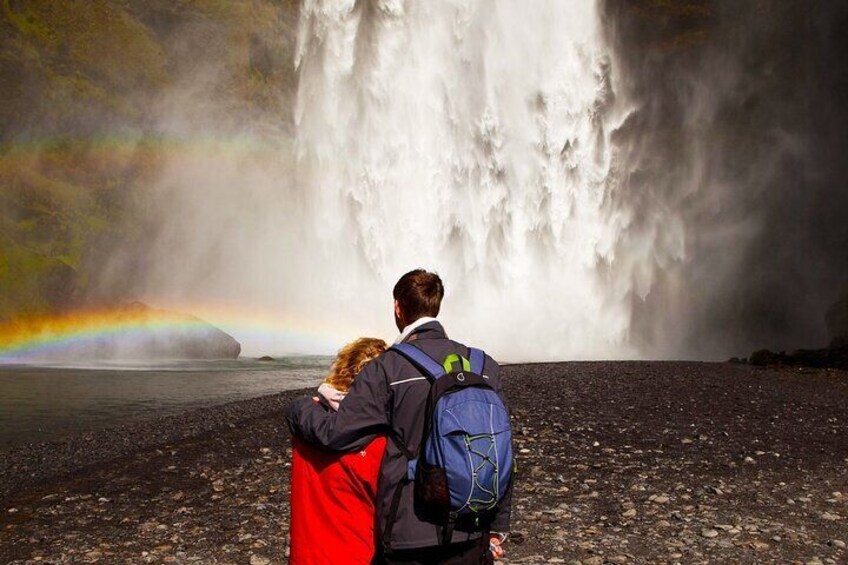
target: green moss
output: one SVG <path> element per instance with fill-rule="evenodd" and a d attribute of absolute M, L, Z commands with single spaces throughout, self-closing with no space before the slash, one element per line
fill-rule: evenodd
<path fill-rule="evenodd" d="M 51 39 L 50 27 L 43 21 L 35 11 L 25 8 L 21 11 L 16 11 L 12 9 L 9 0 L 2 0 L 0 3 L 0 8 L 4 17 L 11 26 L 21 34 L 31 38 L 42 44 L 48 44 Z"/>
<path fill-rule="evenodd" d="M 197 10 L 210 17 L 224 21 L 240 17 L 244 10 L 244 2 L 234 2 L 230 0 L 190 0 L 187 4 Z"/>
<path fill-rule="evenodd" d="M 134 121 L 143 117 L 147 100 L 169 82 L 166 52 L 151 31 L 113 0 L 88 0 L 82 7 L 79 3 L 48 0 L 19 0 L 12 5 L 9 0 L 0 0 L 0 92 L 5 104 L 0 109 L 0 138 L 4 133 L 14 135 L 16 128 L 30 134 L 42 129 L 69 132 L 82 128 L 89 129 L 118 121 Z"/>
<path fill-rule="evenodd" d="M 88 0 L 84 10 L 64 7 L 64 3 L 42 0 L 36 4 L 44 20 L 49 22 L 57 47 L 55 54 L 66 64 L 91 80 L 120 91 L 159 85 L 167 81 L 164 50 L 147 28 L 136 20 L 114 2 L 107 0 Z"/>
<path fill-rule="evenodd" d="M 0 318 L 9 317 L 14 312 L 35 313 L 64 306 L 83 290 L 88 277 L 82 275 L 86 254 L 93 240 L 102 234 L 121 230 L 123 211 L 103 204 L 98 195 L 111 190 L 108 186 L 87 182 L 92 180 L 85 172 L 93 151 L 67 142 L 59 142 L 51 146 L 41 146 L 38 152 L 13 152 L 0 156 L 0 208 L 3 212 L 0 216 L 0 296 Z M 77 176 L 65 174 L 65 166 L 80 169 Z M 76 184 L 81 179 L 86 184 Z"/>
<path fill-rule="evenodd" d="M 0 319 L 9 319 L 19 312 L 41 313 L 50 309 L 50 303 L 42 286 L 42 282 L 48 279 L 52 261 L 48 258 L 40 255 L 20 246 L 4 237 L 0 236 Z"/>
<path fill-rule="evenodd" d="M 282 92 L 294 86 L 294 69 L 291 63 L 297 0 L 88 0 L 75 2 L 52 0 L 0 0 L 0 247 L 0 318 L 62 307 L 85 292 L 88 280 L 97 278 L 98 266 L 95 259 L 98 243 L 132 236 L 141 241 L 145 234 L 144 217 L 137 211 L 150 209 L 148 188 L 158 177 L 169 153 L 182 147 L 163 146 L 151 124 L 150 108 L 172 94 L 172 73 L 184 78 L 197 71 L 215 77 L 203 95 L 220 106 L 222 122 L 235 115 L 279 120 Z M 281 34 L 281 18 L 287 19 Z"/>
<path fill-rule="evenodd" d="M 635 56 L 641 56 L 648 51 L 673 54 L 679 52 L 684 52 L 705 44 L 710 39 L 718 5 L 715 0 L 605 0 L 606 8 L 622 12 L 627 30 L 634 35 L 628 38 L 631 45 L 637 45 L 640 52 Z"/>

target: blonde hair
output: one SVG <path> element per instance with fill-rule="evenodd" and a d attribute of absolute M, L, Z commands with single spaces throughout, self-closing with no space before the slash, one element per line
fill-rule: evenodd
<path fill-rule="evenodd" d="M 343 392 L 347 392 L 357 374 L 371 361 L 376 358 L 387 349 L 387 344 L 381 338 L 365 338 L 358 339 L 344 346 L 339 352 L 324 382 Z"/>

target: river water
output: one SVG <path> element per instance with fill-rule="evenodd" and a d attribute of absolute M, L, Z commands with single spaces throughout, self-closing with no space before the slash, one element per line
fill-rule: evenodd
<path fill-rule="evenodd" d="M 70 367 L 0 366 L 0 450 L 23 443 L 54 440 L 84 432 L 130 422 L 176 414 L 195 408 L 317 385 L 326 373 L 333 358 L 316 356 L 279 359 L 272 362 L 260 362 L 249 360 L 177 363 L 155 365 L 113 366 L 106 364 Z"/>

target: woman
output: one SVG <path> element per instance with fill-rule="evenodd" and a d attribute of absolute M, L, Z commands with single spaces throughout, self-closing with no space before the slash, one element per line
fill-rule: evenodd
<path fill-rule="evenodd" d="M 344 454 L 325 452 L 311 446 L 295 437 L 293 443 L 291 494 L 291 531 L 290 563 L 296 565 L 339 564 L 370 564 L 375 551 L 374 521 L 377 479 L 386 443 L 386 437 L 377 437 L 360 452 Z M 367 364 L 386 350 L 386 342 L 375 338 L 360 338 L 344 347 L 339 353 L 319 391 L 329 409 L 337 409 L 356 376 Z"/>

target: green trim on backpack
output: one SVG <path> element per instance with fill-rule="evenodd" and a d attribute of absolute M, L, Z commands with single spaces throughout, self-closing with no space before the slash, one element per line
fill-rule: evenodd
<path fill-rule="evenodd" d="M 457 354 L 449 354 L 445 359 L 443 365 L 444 368 L 447 373 L 451 373 L 453 370 L 453 364 L 461 361 L 461 366 L 463 371 L 471 371 L 470 361 L 464 357 Z"/>

